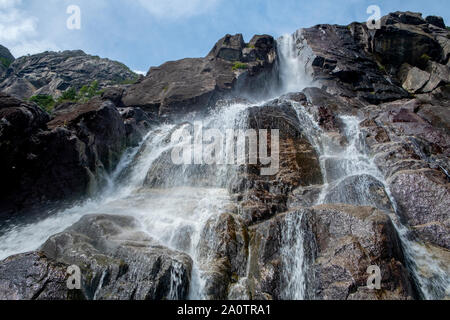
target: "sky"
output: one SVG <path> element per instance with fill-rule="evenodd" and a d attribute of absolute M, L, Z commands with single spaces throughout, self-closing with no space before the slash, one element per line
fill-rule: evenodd
<path fill-rule="evenodd" d="M 12 0 L 0 0 L 0 44 L 9 48 L 15 57 L 42 52 L 48 50 L 55 51 L 81 49 L 87 53 L 120 61 L 136 71 L 145 72 L 152 66 L 158 66 L 165 62 L 190 57 L 201 57 L 207 55 L 217 40 L 227 34 L 242 33 L 248 42 L 254 34 L 269 34 L 276 37 L 293 32 L 298 29 L 324 23 L 346 25 L 355 21 L 364 22 L 370 17 L 366 9 L 372 4 L 380 7 L 382 15 L 395 11 L 411 11 L 423 13 L 424 17 L 431 15 L 440 15 L 450 26 L 450 0 L 444 0 L 261 0 Z M 67 20 L 73 17 L 73 11 L 68 12 L 68 8 L 74 5 L 80 9 L 80 28 L 67 28 Z"/>

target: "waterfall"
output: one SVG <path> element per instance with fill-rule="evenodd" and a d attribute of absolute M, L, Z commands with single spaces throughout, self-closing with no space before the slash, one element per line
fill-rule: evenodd
<path fill-rule="evenodd" d="M 320 161 L 324 179 L 324 186 L 316 204 L 349 203 L 346 188 L 335 188 L 347 178 L 358 177 L 357 182 L 353 187 L 357 191 L 352 196 L 353 205 L 374 206 L 388 212 L 400 238 L 405 255 L 406 263 L 425 299 L 442 299 L 450 289 L 450 279 L 447 272 L 424 246 L 420 241 L 411 239 L 409 229 L 401 223 L 398 213 L 396 204 L 383 175 L 372 159 L 367 153 L 363 135 L 360 128 L 360 119 L 353 116 L 340 116 L 343 126 L 343 134 L 347 142 L 343 147 L 337 143 L 325 132 L 318 125 L 310 114 L 298 103 L 291 101 L 296 110 L 304 132 L 320 156 Z M 390 208 L 384 207 L 374 201 L 368 187 L 367 176 L 381 184 L 390 202 Z M 301 279 L 296 282 L 302 285 L 306 276 L 304 272 L 306 266 L 295 260 L 294 264 L 299 267 L 294 273 L 293 279 Z M 296 260 L 304 259 L 304 246 L 294 246 Z M 337 190 L 338 197 L 334 199 L 328 195 Z M 298 297 L 293 294 L 292 298 Z M 301 235 L 301 231 L 296 235 Z"/>
<path fill-rule="evenodd" d="M 303 42 L 300 29 L 298 31 L 291 35 L 285 35 L 279 38 L 277 42 L 279 60 L 281 89 L 281 93 L 299 92 L 305 88 L 313 86 L 311 71 L 307 69 L 308 61 L 313 53 L 308 51 L 308 46 L 302 46 Z"/>
<path fill-rule="evenodd" d="M 200 259 L 199 248 L 202 233 L 208 221 L 219 216 L 233 202 L 226 188 L 235 168 L 224 164 L 205 171 L 193 171 L 186 167 L 180 172 L 162 176 L 162 185 L 148 187 L 145 182 L 149 171 L 159 160 L 162 167 L 172 165 L 163 157 L 177 145 L 169 140 L 177 126 L 164 124 L 150 130 L 138 147 L 128 150 L 121 159 L 116 169 L 108 178 L 108 182 L 101 194 L 96 197 L 73 206 L 35 223 L 11 225 L 0 234 L 0 260 L 15 254 L 35 250 L 51 236 L 65 230 L 85 215 L 98 213 L 133 216 L 141 222 L 143 230 L 164 246 L 187 253 L 194 260 L 189 299 L 205 299 L 205 281 L 203 274 L 209 263 Z M 391 217 L 398 230 L 410 269 L 420 285 L 425 298 L 440 298 L 450 284 L 448 275 L 434 260 L 421 244 L 409 238 L 409 229 L 402 225 L 396 214 L 396 207 L 383 176 L 366 152 L 358 118 L 342 115 L 341 120 L 344 125 L 344 137 L 348 142 L 343 146 L 321 129 L 310 113 L 299 103 L 290 101 L 297 112 L 302 131 L 319 154 L 322 171 L 325 182 L 316 204 L 334 203 L 347 199 L 357 205 L 374 205 L 368 187 L 379 182 L 389 196 L 393 213 Z M 281 255 L 283 272 L 280 280 L 284 289 L 280 294 L 282 299 L 306 300 L 308 264 L 305 254 L 306 244 L 301 215 L 289 215 L 282 231 Z M 314 85 L 308 65 L 312 54 L 304 43 L 301 31 L 278 38 L 279 75 L 281 84 L 279 95 L 291 92 L 297 92 Z M 218 129 L 223 132 L 228 129 L 246 129 L 247 108 L 264 105 L 262 101 L 254 104 L 240 103 L 229 103 L 217 108 L 200 120 L 205 127 Z M 178 299 L 177 289 L 180 285 L 180 265 L 171 272 L 170 286 L 171 298 Z M 352 198 L 339 187 L 347 178 L 357 177 L 357 196 Z M 247 278 L 241 278 L 235 289 L 244 291 Z M 208 186 L 195 185 L 194 175 L 199 175 Z M 422 270 L 428 270 L 431 276 L 425 277 Z"/>

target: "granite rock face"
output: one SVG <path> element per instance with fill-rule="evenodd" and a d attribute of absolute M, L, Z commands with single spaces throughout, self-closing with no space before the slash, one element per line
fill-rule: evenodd
<path fill-rule="evenodd" d="M 279 299 L 285 296 L 292 274 L 283 276 L 282 272 L 292 264 L 289 253 L 293 256 L 303 254 L 295 249 L 303 252 L 307 265 L 306 291 L 305 295 L 307 299 L 343 300 L 362 299 L 378 300 L 391 299 L 413 299 L 417 297 L 408 271 L 405 266 L 405 262 L 400 243 L 394 227 L 386 214 L 373 208 L 344 205 L 323 205 L 315 207 L 293 211 L 278 216 L 250 229 L 250 245 L 251 255 L 249 280 L 252 284 L 252 296 L 256 299 Z M 376 291 L 366 289 L 367 269 L 371 265 L 379 265 L 383 275 L 382 290 Z M 303 245 L 298 246 L 299 237 L 305 239 Z M 291 228 L 293 222 L 297 227 Z"/>
<path fill-rule="evenodd" d="M 3 75 L 0 74 L 0 90 L 8 94 L 22 99 L 26 99 L 36 95 L 50 95 L 57 98 L 65 91 L 70 88 L 79 89 L 85 85 L 90 85 L 93 81 L 97 81 L 100 89 L 126 81 L 137 80 L 138 76 L 124 65 L 118 62 L 89 55 L 80 50 L 76 51 L 48 52 L 30 56 L 26 56 L 19 58 L 12 63 Z"/>
<path fill-rule="evenodd" d="M 175 252 L 161 246 L 146 234 L 140 231 L 138 222 L 129 217 L 101 215 L 85 216 L 77 223 L 62 233 L 52 237 L 41 247 L 40 251 L 11 257 L 0 264 L 1 275 L 0 279 L 1 297 L 7 299 L 34 300 L 38 299 L 49 300 L 83 299 L 90 300 L 154 300 L 185 299 L 188 293 L 192 261 L 187 255 Z M 71 290 L 67 289 L 67 267 L 77 265 L 81 271 L 81 290 Z"/>
<path fill-rule="evenodd" d="M 85 103 L 68 104 L 61 106 L 50 116 L 35 104 L 23 101 L 4 94 L 0 94 L 0 148 L 2 172 L 3 179 L 0 183 L 2 194 L 0 202 L 0 219 L 20 216 L 23 210 L 50 204 L 56 201 L 67 201 L 76 200 L 96 193 L 104 183 L 104 173 L 113 171 L 126 147 L 136 144 L 136 136 L 142 135 L 147 124 L 145 116 L 138 117 L 139 108 L 124 120 L 116 106 L 110 101 L 97 98 Z"/>
<path fill-rule="evenodd" d="M 272 76 L 272 71 L 276 61 L 276 44 L 272 36 L 256 36 L 246 45 L 241 34 L 232 36 L 228 35 L 218 41 L 209 54 L 204 58 L 185 59 L 177 61 L 168 62 L 159 67 L 151 68 L 146 77 L 138 83 L 130 87 L 125 91 L 122 99 L 125 106 L 132 107 L 138 106 L 147 112 L 161 116 L 175 118 L 191 112 L 203 112 L 216 103 L 219 99 L 231 95 L 234 89 L 252 92 L 256 90 L 263 92 Z"/>

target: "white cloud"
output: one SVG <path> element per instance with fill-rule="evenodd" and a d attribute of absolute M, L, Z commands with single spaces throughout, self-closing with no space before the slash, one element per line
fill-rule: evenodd
<path fill-rule="evenodd" d="M 143 71 L 135 70 L 133 70 L 133 72 L 140 75 L 144 75 L 144 77 L 147 73 Z"/>
<path fill-rule="evenodd" d="M 10 49 L 10 50 L 14 56 L 19 57 L 26 54 L 33 54 L 48 50 L 59 50 L 56 45 L 49 41 L 41 40 L 37 31 L 37 26 L 39 21 L 37 17 L 31 16 L 19 8 L 23 0 L 0 0 L 0 44 Z"/>
<path fill-rule="evenodd" d="M 173 19 L 189 17 L 205 13 L 216 5 L 220 0 L 138 0 L 140 4 L 146 8 L 151 14 L 159 18 Z"/>

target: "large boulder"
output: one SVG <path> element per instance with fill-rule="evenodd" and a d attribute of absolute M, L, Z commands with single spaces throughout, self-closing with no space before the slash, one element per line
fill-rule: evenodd
<path fill-rule="evenodd" d="M 405 170 L 397 173 L 389 179 L 390 190 L 396 201 L 398 206 L 399 212 L 406 223 L 413 228 L 423 240 L 445 248 L 450 250 L 450 238 L 449 234 L 450 224 L 450 184 L 447 177 L 442 173 L 436 170 L 425 169 L 419 170 Z"/>
<path fill-rule="evenodd" d="M 204 112 L 221 98 L 231 94 L 234 89 L 251 91 L 257 87 L 260 93 L 264 93 L 265 80 L 271 73 L 276 60 L 276 44 L 271 36 L 261 36 L 252 40 L 251 47 L 255 52 L 247 52 L 242 36 L 238 34 L 234 36 L 228 35 L 221 39 L 214 47 L 206 58 L 195 58 L 169 62 L 157 67 L 151 68 L 146 77 L 141 81 L 126 90 L 122 99 L 125 106 L 138 106 L 147 112 L 166 117 L 178 117 L 190 112 Z"/>
<path fill-rule="evenodd" d="M 370 37 L 367 28 L 364 24 L 353 24 L 347 27 L 343 26 L 319 25 L 311 28 L 301 29 L 294 34 L 300 56 L 307 62 L 306 69 L 310 71 L 312 78 L 325 88 L 329 93 L 349 97 L 358 97 L 371 103 L 378 103 L 382 101 L 391 101 L 408 96 L 407 92 L 400 88 L 387 78 L 385 73 L 360 42 Z"/>
<path fill-rule="evenodd" d="M 199 259 L 202 270 L 205 283 L 205 294 L 207 299 L 220 300 L 227 299 L 232 288 L 237 285 L 240 279 L 246 276 L 248 253 L 248 231 L 244 224 L 243 219 L 236 215 L 229 213 L 225 213 L 217 217 L 211 218 L 207 223 L 201 234 L 200 241 L 198 248 L 199 254 Z"/>
<path fill-rule="evenodd" d="M 270 129 L 279 131 L 279 169 L 274 174 L 265 176 L 261 174 L 261 168 L 265 167 L 260 162 L 256 165 L 252 164 L 240 167 L 232 178 L 228 187 L 231 193 L 236 195 L 240 201 L 241 213 L 247 223 L 256 223 L 271 217 L 275 214 L 286 211 L 289 192 L 301 186 L 321 184 L 323 180 L 318 155 L 302 130 L 302 126 L 290 101 L 278 99 L 261 106 L 248 109 L 247 121 L 246 127 L 257 130 L 267 129 L 270 136 Z M 269 142 L 269 155 L 272 149 Z"/>
<path fill-rule="evenodd" d="M 0 72 L 0 90 L 23 99 L 29 98 L 33 95 L 43 94 L 58 97 L 66 90 L 71 87 L 78 89 L 86 85 L 90 85 L 93 81 L 97 81 L 100 89 L 112 85 L 131 80 L 137 80 L 138 76 L 127 67 L 121 63 L 107 59 L 102 59 L 96 56 L 88 55 L 79 49 L 79 51 L 48 52 L 19 58 L 10 65 L 8 72 L 1 77 Z"/>
<path fill-rule="evenodd" d="M 385 213 L 370 207 L 357 207 L 346 205 L 324 205 L 316 207 L 289 212 L 250 228 L 250 277 L 252 296 L 258 299 L 268 299 L 293 298 L 293 292 L 288 290 L 296 286 L 291 281 L 297 281 L 297 289 L 303 290 L 303 299 L 321 299 L 342 300 L 361 299 L 365 300 L 404 299 L 412 299 L 417 298 L 412 279 L 405 265 L 405 260 L 395 227 Z M 380 267 L 382 276 L 381 290 L 369 290 L 366 286 L 368 277 L 367 268 L 373 265 Z M 283 276 L 288 269 L 290 275 Z"/>
<path fill-rule="evenodd" d="M 113 171 L 123 152 L 131 141 L 129 137 L 134 132 L 128 132 L 121 115 L 112 102 L 96 99 L 84 104 L 69 104 L 61 107 L 55 111 L 52 118 L 35 104 L 19 100 L 6 95 L 0 95 L 0 162 L 2 169 L 0 208 L 1 219 L 20 215 L 28 209 L 64 200 L 71 201 L 95 194 L 103 183 L 104 173 Z"/>
<path fill-rule="evenodd" d="M 186 299 L 189 292 L 189 285 L 192 262 L 189 256 L 163 247 L 145 233 L 140 230 L 139 224 L 134 218 L 123 216 L 94 215 L 85 217 L 62 233 L 51 237 L 41 248 L 39 252 L 30 253 L 9 258 L 0 263 L 0 287 L 5 298 L 10 299 L 54 299 L 63 300 L 73 298 L 79 298 L 91 300 L 151 300 Z M 69 291 L 65 283 L 67 267 L 77 265 L 81 271 L 81 290 Z"/>

